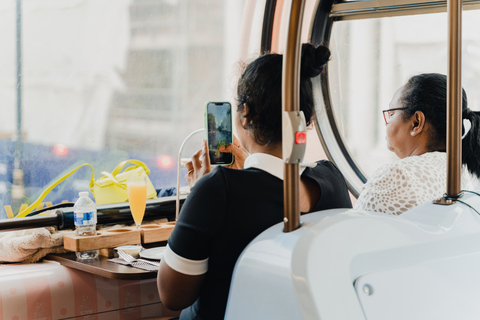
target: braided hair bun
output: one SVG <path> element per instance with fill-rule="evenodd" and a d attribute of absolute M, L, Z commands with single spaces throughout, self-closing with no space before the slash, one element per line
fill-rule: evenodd
<path fill-rule="evenodd" d="M 311 78 L 315 77 L 319 75 L 323 69 L 323 66 L 328 62 L 330 57 L 330 53 L 329 49 L 325 46 L 321 46 L 317 47 L 309 43 L 302 44 L 301 67 L 301 78 Z"/>

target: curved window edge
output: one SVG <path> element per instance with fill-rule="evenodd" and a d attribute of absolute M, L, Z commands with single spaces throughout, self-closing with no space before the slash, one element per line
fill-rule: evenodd
<path fill-rule="evenodd" d="M 328 81 L 328 65 L 319 77 L 313 81 L 313 89 L 317 105 L 315 126 L 322 145 L 329 160 L 335 163 L 344 176 L 350 192 L 356 197 L 358 197 L 363 185 L 367 180 L 364 174 L 354 160 L 344 141 L 341 133 L 336 123 L 335 118 L 331 104 Z M 316 45 L 324 44 L 328 46 L 333 23 L 334 19 L 330 16 L 330 12 L 334 4 L 332 0 L 319 0 L 311 28 L 310 41 Z"/>

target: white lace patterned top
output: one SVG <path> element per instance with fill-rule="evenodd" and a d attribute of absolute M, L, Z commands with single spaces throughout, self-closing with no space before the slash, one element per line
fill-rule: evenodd
<path fill-rule="evenodd" d="M 368 179 L 354 207 L 356 209 L 378 212 L 395 215 L 398 215 L 420 204 L 431 201 L 444 195 L 446 188 L 446 153 L 442 152 L 429 152 L 418 156 L 411 156 L 386 165 L 376 170 L 372 177 Z M 472 190 L 474 182 L 472 176 L 463 168 L 461 180 L 462 188 Z"/>

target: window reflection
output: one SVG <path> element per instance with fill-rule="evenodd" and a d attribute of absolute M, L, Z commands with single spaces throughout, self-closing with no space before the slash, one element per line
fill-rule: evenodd
<path fill-rule="evenodd" d="M 132 158 L 144 161 L 151 170 L 150 177 L 156 188 L 173 187 L 176 183 L 176 158 L 181 141 L 192 131 L 203 126 L 203 111 L 205 102 L 212 99 L 231 100 L 237 50 L 240 27 L 229 23 L 240 20 L 244 0 L 210 0 L 204 1 L 170 0 L 23 0 L 20 16 L 16 12 L 15 1 L 0 1 L 0 102 L 2 115 L 0 122 L 0 218 L 4 217 L 3 206 L 14 202 L 14 212 L 20 202 L 31 203 L 48 184 L 76 165 L 87 162 L 95 166 L 97 178 L 101 171 L 111 171 L 121 161 Z M 83 170 L 52 192 L 48 201 L 75 200 L 80 190 L 87 190 L 90 172 Z M 20 39 L 22 48 L 21 64 L 22 68 L 21 102 L 23 143 L 21 158 L 16 155 L 17 105 L 16 67 L 17 62 L 16 41 Z M 23 173 L 21 193 L 12 199 L 15 161 L 19 162 Z M 21 17 L 22 32 L 19 39 L 16 35 L 16 17 Z M 185 154 L 193 152 L 199 142 Z"/>

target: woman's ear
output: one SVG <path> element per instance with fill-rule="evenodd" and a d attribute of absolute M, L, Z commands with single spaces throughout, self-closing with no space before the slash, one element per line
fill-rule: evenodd
<path fill-rule="evenodd" d="M 424 113 L 421 111 L 416 111 L 414 115 L 413 115 L 411 119 L 412 121 L 412 126 L 411 133 L 410 131 L 411 136 L 415 136 L 423 132 L 425 128 L 426 119 Z"/>
<path fill-rule="evenodd" d="M 249 120 L 247 116 L 249 115 L 249 108 L 247 104 L 245 103 L 244 102 L 244 107 L 241 113 L 240 114 L 240 122 L 242 127 L 245 128 L 246 128 L 247 124 L 248 124 Z"/>

